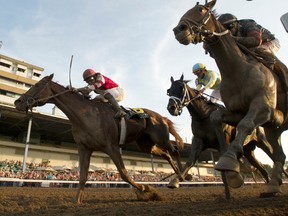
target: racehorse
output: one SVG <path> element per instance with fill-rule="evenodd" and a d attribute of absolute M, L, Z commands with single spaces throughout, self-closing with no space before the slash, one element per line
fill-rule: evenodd
<path fill-rule="evenodd" d="M 128 174 L 121 156 L 119 142 L 120 130 L 119 125 L 120 119 L 114 119 L 115 111 L 110 104 L 86 99 L 80 94 L 64 87 L 56 82 L 52 81 L 53 74 L 43 78 L 32 87 L 18 99 L 14 102 L 17 110 L 26 112 L 33 107 L 42 106 L 47 103 L 55 104 L 61 111 L 66 114 L 72 125 L 72 132 L 74 140 L 78 145 L 78 149 L 80 172 L 80 179 L 76 199 L 79 204 L 83 201 L 84 189 L 87 178 L 91 155 L 93 151 L 101 151 L 109 155 L 116 166 L 123 180 L 133 186 L 137 195 L 138 199 L 147 200 L 159 200 L 161 198 L 153 188 L 136 183 Z M 126 136 L 126 143 L 136 142 L 142 151 L 162 157 L 169 161 L 176 174 L 180 171 L 172 160 L 171 155 L 176 155 L 178 165 L 181 164 L 178 156 L 178 152 L 169 139 L 169 132 L 174 136 L 179 149 L 183 148 L 184 143 L 174 128 L 172 121 L 151 110 L 143 108 L 144 112 L 148 114 L 150 118 L 138 118 L 126 120 L 127 135 Z"/>
<path fill-rule="evenodd" d="M 220 89 L 221 97 L 225 105 L 226 109 L 213 112 L 211 119 L 215 125 L 218 138 L 220 142 L 225 142 L 223 133 L 221 130 L 222 121 L 235 126 L 237 131 L 235 138 L 229 146 L 227 151 L 221 157 L 215 168 L 219 170 L 234 172 L 239 173 L 239 164 L 238 160 L 243 154 L 243 146 L 253 130 L 259 126 L 263 126 L 265 131 L 266 137 L 273 149 L 273 158 L 274 164 L 271 179 L 267 185 L 264 194 L 271 196 L 279 192 L 282 181 L 281 175 L 286 156 L 283 151 L 280 141 L 280 137 L 283 131 L 287 130 L 287 87 L 282 82 L 279 75 L 272 71 L 254 56 L 250 54 L 244 53 L 228 30 L 223 27 L 212 10 L 217 0 L 213 0 L 203 5 L 197 4 L 182 16 L 177 26 L 173 29 L 175 37 L 181 44 L 186 45 L 191 43 L 195 44 L 203 42 L 215 60 L 221 74 L 222 80 Z M 280 68 L 285 73 L 280 73 L 282 77 L 286 77 L 287 67 L 277 59 L 275 68 Z"/>
<path fill-rule="evenodd" d="M 167 91 L 169 98 L 167 109 L 171 115 L 176 116 L 181 115 L 183 107 L 187 108 L 191 117 L 191 128 L 193 136 L 190 154 L 189 158 L 184 167 L 181 173 L 168 184 L 168 187 L 173 188 L 179 188 L 179 181 L 183 181 L 189 170 L 194 166 L 202 151 L 210 148 L 218 150 L 221 155 L 226 152 L 228 146 L 220 146 L 215 130 L 211 123 L 210 118 L 211 113 L 219 109 L 224 109 L 223 105 L 216 104 L 209 101 L 203 96 L 197 97 L 197 91 L 192 88 L 187 84 L 189 81 L 184 79 L 184 75 L 182 74 L 179 80 L 175 81 L 173 77 L 171 77 L 171 86 Z M 265 181 L 267 184 L 269 181 L 269 177 L 263 164 L 262 164 L 255 158 L 254 151 L 255 147 L 258 146 L 259 141 L 262 145 L 260 147 L 264 146 L 263 150 L 271 157 L 269 145 L 260 127 L 258 131 L 254 130 L 253 136 L 251 136 L 248 144 L 244 146 L 244 154 L 249 163 L 259 170 Z M 235 127 L 225 124 L 224 124 L 222 129 L 228 145 L 235 137 Z M 228 186 L 226 180 L 225 172 L 221 172 L 222 178 L 225 188 L 226 199 L 231 199 L 229 187 Z M 248 171 L 247 163 L 245 159 L 241 167 Z"/>

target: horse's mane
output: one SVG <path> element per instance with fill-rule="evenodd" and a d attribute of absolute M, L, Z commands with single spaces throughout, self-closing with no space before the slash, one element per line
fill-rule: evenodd
<path fill-rule="evenodd" d="M 210 12 L 213 14 L 216 19 L 219 19 L 217 18 L 223 14 L 217 14 L 219 13 L 215 10 L 217 9 L 214 9 Z"/>

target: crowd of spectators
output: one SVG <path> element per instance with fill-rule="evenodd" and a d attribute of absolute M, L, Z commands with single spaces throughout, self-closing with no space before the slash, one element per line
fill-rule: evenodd
<path fill-rule="evenodd" d="M 46 163 L 27 163 L 25 172 L 22 171 L 23 165 L 21 161 L 9 160 L 0 161 L 0 178 L 15 178 L 20 179 L 43 180 L 51 180 L 74 181 L 78 181 L 80 176 L 78 168 L 76 167 L 70 169 L 60 170 L 54 170 L 53 167 Z M 170 181 L 172 177 L 172 173 L 157 172 L 139 171 L 130 171 L 130 175 L 135 181 L 150 182 Z M 87 181 L 122 181 L 119 173 L 115 170 L 108 170 L 102 169 L 100 170 L 89 170 Z M 191 177 L 191 181 L 221 181 L 221 178 L 212 176 L 200 178 L 196 176 Z M 6 185 L 8 184 L 2 181 L 0 185 Z M 25 184 L 30 184 L 26 183 Z"/>

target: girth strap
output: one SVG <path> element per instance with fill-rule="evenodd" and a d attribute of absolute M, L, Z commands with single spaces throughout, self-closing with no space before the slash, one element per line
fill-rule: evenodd
<path fill-rule="evenodd" d="M 119 131 L 120 129 L 120 134 L 119 145 L 123 145 L 125 141 L 126 135 L 127 135 L 126 132 L 127 134 L 126 122 L 124 117 L 122 117 L 120 122 L 120 126 Z"/>

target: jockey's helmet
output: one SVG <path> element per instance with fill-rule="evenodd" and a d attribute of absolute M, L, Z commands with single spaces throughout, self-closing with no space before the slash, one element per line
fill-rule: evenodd
<path fill-rule="evenodd" d="M 206 68 L 206 66 L 204 64 L 200 63 L 196 63 L 193 67 L 192 71 L 194 74 L 198 72 L 198 71 Z"/>
<path fill-rule="evenodd" d="M 230 30 L 230 29 L 234 28 L 235 24 L 236 20 L 237 22 L 237 17 L 232 14 L 228 13 L 224 13 L 226 14 L 222 14 L 218 19 L 219 22 L 226 28 Z"/>
<path fill-rule="evenodd" d="M 86 69 L 83 73 L 83 80 L 85 81 L 96 74 L 94 70 L 92 69 Z"/>

